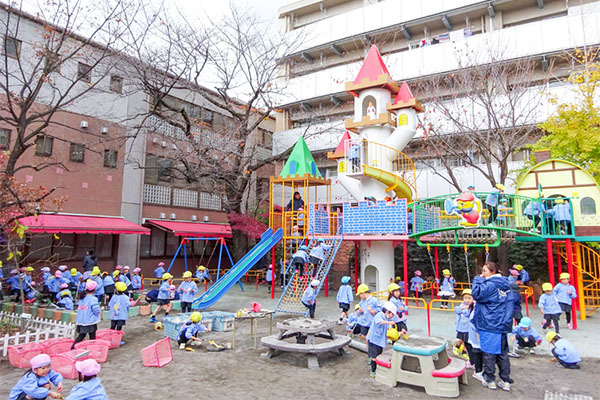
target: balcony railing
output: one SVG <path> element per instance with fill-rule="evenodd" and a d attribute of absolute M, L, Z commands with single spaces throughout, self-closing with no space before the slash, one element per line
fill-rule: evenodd
<path fill-rule="evenodd" d="M 144 203 L 160 205 L 198 209 L 222 210 L 222 198 L 217 194 L 199 191 L 149 184 L 144 184 Z"/>

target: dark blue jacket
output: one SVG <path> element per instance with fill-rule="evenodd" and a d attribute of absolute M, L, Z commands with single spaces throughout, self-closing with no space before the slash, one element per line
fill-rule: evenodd
<path fill-rule="evenodd" d="M 508 279 L 499 275 L 495 275 L 486 279 L 480 276 L 475 277 L 473 281 L 472 294 L 477 304 L 473 322 L 476 329 L 491 332 L 504 333 L 508 333 L 512 331 L 513 301 L 513 294 L 508 282 Z"/>
<path fill-rule="evenodd" d="M 520 295 L 520 290 L 519 286 L 515 283 L 514 282 L 509 284 L 513 294 L 513 312 L 520 312 L 522 311 L 522 307 L 521 305 L 522 303 Z"/>

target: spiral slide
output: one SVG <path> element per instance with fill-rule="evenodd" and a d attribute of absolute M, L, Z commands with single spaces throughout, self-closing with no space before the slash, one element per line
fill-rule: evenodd
<path fill-rule="evenodd" d="M 408 203 L 412 202 L 412 191 L 406 182 L 402 180 L 399 176 L 393 173 L 374 167 L 363 164 L 363 173 L 368 176 L 373 178 L 384 184 L 388 185 L 387 191 L 393 191 L 397 194 L 398 198 L 406 198 Z"/>

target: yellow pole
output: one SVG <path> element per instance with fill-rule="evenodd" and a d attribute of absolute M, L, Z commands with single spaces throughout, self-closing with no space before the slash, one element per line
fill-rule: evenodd
<path fill-rule="evenodd" d="M 580 314 L 580 320 L 586 320 L 586 313 L 585 296 L 583 288 L 583 284 L 582 277 L 583 279 L 582 271 L 584 267 L 583 263 L 581 246 L 579 242 L 575 242 L 576 255 L 577 259 L 576 267 L 575 269 L 577 277 L 577 292 L 578 297 Z"/>

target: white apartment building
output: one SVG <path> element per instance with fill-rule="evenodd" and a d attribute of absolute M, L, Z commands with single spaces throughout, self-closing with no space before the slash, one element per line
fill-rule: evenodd
<path fill-rule="evenodd" d="M 273 151 L 275 155 L 292 145 L 303 134 L 324 175 L 333 179 L 332 201 L 350 199 L 345 190 L 335 183 L 335 163 L 325 157 L 326 152 L 335 149 L 344 131 L 343 120 L 353 112 L 352 97 L 344 91 L 344 83 L 355 79 L 370 45 L 377 45 L 393 79 L 410 83 L 430 76 L 450 74 L 459 67 L 458 53 L 467 48 L 473 50 L 481 49 L 477 63 L 488 63 L 492 47 L 500 59 L 508 61 L 524 58 L 534 60 L 540 73 L 546 72 L 553 61 L 558 61 L 567 49 L 600 45 L 600 0 L 495 0 L 491 1 L 463 0 L 429 0 L 425 1 L 403 0 L 301 0 L 282 7 L 279 12 L 280 32 L 284 37 L 299 35 L 301 39 L 299 49 L 288 58 L 285 70 L 286 94 L 283 98 L 273 141 Z M 423 198 L 457 191 L 451 185 L 414 157 L 417 170 L 418 197 Z M 532 90 L 555 94 L 562 99 L 568 99 L 572 91 L 559 79 L 568 73 L 568 67 L 557 69 L 553 80 L 542 85 L 532 83 Z M 474 169 L 457 165 L 456 172 L 464 188 L 472 182 L 482 192 L 490 188 L 489 182 Z M 545 120 L 554 110 L 544 101 L 532 116 L 531 124 Z M 510 168 L 520 168 L 527 152 L 518 152 L 511 157 Z M 508 181 L 507 191 L 511 191 L 511 176 Z M 411 157 L 410 144 L 405 151 Z"/>

